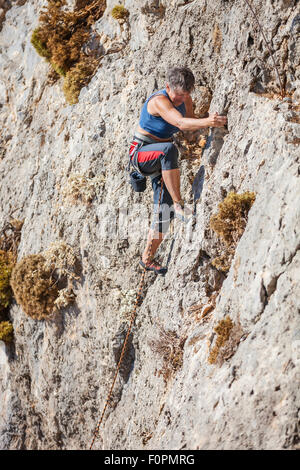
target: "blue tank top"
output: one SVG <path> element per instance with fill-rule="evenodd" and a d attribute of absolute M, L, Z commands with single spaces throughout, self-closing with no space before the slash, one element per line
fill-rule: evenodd
<path fill-rule="evenodd" d="M 163 95 L 170 99 L 165 88 L 156 92 L 151 95 L 146 101 L 143 106 L 141 113 L 139 124 L 141 128 L 153 135 L 163 139 L 171 137 L 172 135 L 180 130 L 179 128 L 170 124 L 161 117 L 152 115 L 147 111 L 147 106 L 150 99 L 151 98 L 156 95 Z M 186 113 L 186 108 L 184 103 L 180 104 L 182 105 L 175 107 L 184 117 Z"/>

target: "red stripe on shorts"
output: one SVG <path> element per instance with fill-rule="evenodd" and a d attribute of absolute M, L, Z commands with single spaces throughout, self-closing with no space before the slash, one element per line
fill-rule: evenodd
<path fill-rule="evenodd" d="M 138 154 L 138 162 L 142 162 L 151 161 L 156 159 L 161 155 L 164 153 L 160 150 L 158 151 L 140 151 Z"/>

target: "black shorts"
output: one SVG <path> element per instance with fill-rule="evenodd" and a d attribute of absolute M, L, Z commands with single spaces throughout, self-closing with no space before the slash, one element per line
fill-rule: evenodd
<path fill-rule="evenodd" d="M 161 189 L 161 185 L 162 175 L 152 178 L 153 198 L 154 213 L 151 228 L 157 232 L 160 232 L 165 234 L 168 230 L 171 221 L 175 216 L 173 208 L 173 201 L 167 189 L 165 184 L 163 183 L 161 196 L 159 205 L 158 207 L 160 193 Z M 157 211 L 159 206 L 159 212 Z"/>
<path fill-rule="evenodd" d="M 166 233 L 169 227 L 170 221 L 174 218 L 173 201 L 165 185 L 163 185 L 159 208 L 159 214 L 157 213 L 158 209 L 158 204 L 161 187 L 161 182 L 162 176 L 161 171 L 176 169 L 178 168 L 178 148 L 171 142 L 157 142 L 153 143 L 146 143 L 138 150 L 137 161 L 139 168 L 144 175 L 150 176 L 160 171 L 161 174 L 151 178 L 152 182 L 153 193 L 154 215 L 151 227 L 154 230 L 162 233 Z M 131 144 L 130 151 L 132 153 L 136 145 L 140 144 L 140 142 L 134 139 Z"/>

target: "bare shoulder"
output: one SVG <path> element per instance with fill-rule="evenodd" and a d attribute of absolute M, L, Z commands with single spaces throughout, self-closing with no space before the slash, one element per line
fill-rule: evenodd
<path fill-rule="evenodd" d="M 186 109 L 186 117 L 196 117 L 194 116 L 193 105 L 193 101 L 190 95 L 189 95 L 185 98 L 184 102 Z"/>
<path fill-rule="evenodd" d="M 155 96 L 149 100 L 147 110 L 152 114 L 160 114 L 161 110 L 166 109 L 164 110 L 168 110 L 172 105 L 169 99 L 164 95 L 158 95 L 156 96 Z"/>

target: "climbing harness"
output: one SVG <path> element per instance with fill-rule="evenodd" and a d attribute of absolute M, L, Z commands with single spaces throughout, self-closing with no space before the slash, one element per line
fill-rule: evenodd
<path fill-rule="evenodd" d="M 155 142 L 152 138 L 146 136 L 136 131 L 133 142 L 132 149 L 129 153 L 129 160 L 127 170 L 129 173 L 129 180 L 132 187 L 135 192 L 141 192 L 145 191 L 146 187 L 146 177 L 150 174 L 146 174 L 141 171 L 138 164 L 138 152 L 144 145 L 151 144 Z M 150 175 L 152 179 L 160 175 L 162 171 L 157 171 L 153 173 Z M 132 166 L 134 171 L 130 171 Z"/>
<path fill-rule="evenodd" d="M 146 268 L 144 268 L 142 274 L 135 303 L 131 317 L 130 322 L 124 342 L 121 353 L 113 380 L 101 415 L 97 425 L 95 429 L 93 438 L 89 450 L 92 450 L 95 440 L 98 435 L 99 431 L 101 425 L 108 405 L 111 399 L 112 394 L 119 370 L 121 366 L 126 349 L 127 344 L 136 316 L 136 312 L 137 308 L 140 304 L 142 297 L 142 291 L 144 283 L 146 271 Z M 159 211 L 162 192 L 163 184 L 163 179 L 162 177 L 157 211 L 158 219 L 159 217 Z M 145 266 L 148 263 L 150 256 L 153 241 L 153 237 L 150 243 L 146 261 Z"/>
<path fill-rule="evenodd" d="M 146 177 L 140 170 L 138 166 L 137 157 L 139 149 L 142 147 L 143 143 L 141 143 L 135 142 L 135 143 L 131 152 L 129 152 L 129 161 L 127 169 L 127 171 L 131 173 L 129 173 L 130 183 L 132 187 L 135 192 L 141 192 L 145 191 L 146 187 Z M 130 172 L 131 165 L 133 167 L 133 171 Z"/>

